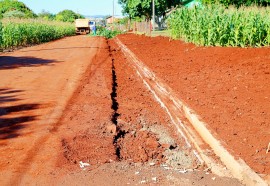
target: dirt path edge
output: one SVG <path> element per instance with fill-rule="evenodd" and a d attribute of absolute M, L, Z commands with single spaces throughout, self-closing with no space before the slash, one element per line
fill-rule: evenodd
<path fill-rule="evenodd" d="M 195 113 L 194 111 L 193 111 L 185 105 L 183 103 L 182 107 L 183 107 L 185 117 L 187 118 L 195 129 L 207 144 L 213 149 L 215 153 L 221 160 L 231 172 L 233 176 L 239 180 L 243 183 L 249 186 L 255 185 L 266 186 L 268 185 L 261 177 L 244 162 L 241 158 L 238 160 L 231 154 L 222 146 L 220 141 L 214 137 L 211 133 L 207 128 L 205 123 L 199 120 L 199 118 Z"/>
<path fill-rule="evenodd" d="M 204 141 L 204 142 L 210 146 L 216 155 L 225 165 L 229 170 L 232 176 L 240 181 L 244 184 L 249 186 L 253 185 L 268 186 L 267 182 L 263 179 L 253 170 L 241 159 L 236 160 L 236 159 L 232 154 L 228 152 L 224 146 L 222 146 L 220 141 L 211 134 L 210 130 L 208 130 L 205 123 L 199 120 L 199 116 L 179 99 L 169 86 L 163 82 L 147 67 L 117 38 L 115 40 L 116 42 L 130 62 L 135 64 L 132 65 L 135 69 L 140 77 L 144 81 L 144 85 L 152 92 L 154 97 L 156 101 L 160 103 L 162 108 L 164 108 L 171 117 L 170 113 L 167 108 L 161 100 L 161 99 L 165 99 L 170 100 L 169 104 L 175 108 L 179 108 L 179 110 L 182 110 L 184 117 L 189 121 L 196 131 Z M 192 142 L 197 149 L 198 149 L 200 141 L 196 141 L 197 137 L 192 137 L 195 133 L 191 134 L 185 131 L 185 133 Z M 205 161 L 206 157 L 198 150 L 201 156 L 209 167 L 213 166 L 212 161 Z M 157 95 L 155 91 L 167 93 L 167 95 Z M 153 87 L 150 87 L 147 81 L 150 83 L 155 84 Z M 155 89 L 154 93 L 150 88 L 154 88 Z M 175 127 L 179 130 L 178 126 Z M 192 130 L 190 127 L 188 130 Z M 161 98 L 158 96 L 162 96 Z M 181 125 L 181 121 L 179 121 Z"/>

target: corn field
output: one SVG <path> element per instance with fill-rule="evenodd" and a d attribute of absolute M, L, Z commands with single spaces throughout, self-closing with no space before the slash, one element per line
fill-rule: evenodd
<path fill-rule="evenodd" d="M 246 47 L 250 46 L 252 47 L 269 46 L 270 42 L 270 8 L 254 7 L 242 7 L 238 9 L 231 7 L 227 9 L 221 5 L 209 5 L 211 6 L 195 7 L 191 9 L 185 8 L 180 8 L 172 14 L 168 20 L 168 24 L 170 28 L 172 37 L 176 39 L 183 39 L 188 42 L 192 42 L 198 45 L 211 46 L 235 46 Z"/>
<path fill-rule="evenodd" d="M 0 49 L 2 45 L 2 22 L 0 22 Z"/>
<path fill-rule="evenodd" d="M 48 21 L 32 19 L 23 20 L 15 19 L 8 19 L 2 21 L 2 25 L 0 22 L 0 48 L 4 49 L 16 47 L 21 46 L 25 46 L 33 44 L 37 44 L 61 38 L 66 36 L 70 36 L 75 34 L 75 28 L 73 24 L 69 23 L 65 23 L 52 21 Z"/>

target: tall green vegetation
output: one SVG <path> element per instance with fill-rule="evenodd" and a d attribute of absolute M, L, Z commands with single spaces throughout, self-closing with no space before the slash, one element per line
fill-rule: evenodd
<path fill-rule="evenodd" d="M 38 16 L 23 3 L 16 0 L 0 0 L 0 18 L 14 16 L 12 17 L 29 18 L 34 18 Z"/>
<path fill-rule="evenodd" d="M 172 38 L 180 38 L 199 45 L 216 46 L 239 46 L 243 47 L 248 46 L 270 46 L 270 8 L 252 7 L 248 8 L 244 7 L 237 9 L 232 7 L 226 10 L 225 6 L 215 4 L 201 7 L 196 7 L 192 9 L 182 8 L 179 9 L 171 15 L 168 21 L 171 30 Z"/>
<path fill-rule="evenodd" d="M 2 45 L 2 22 L 0 22 L 0 48 Z"/>
<path fill-rule="evenodd" d="M 81 15 L 76 13 L 71 10 L 64 10 L 62 11 L 57 14 L 55 19 L 58 21 L 69 22 L 73 22 L 76 20 L 74 19 L 85 18 Z"/>
<path fill-rule="evenodd" d="M 98 36 L 102 36 L 106 38 L 107 39 L 113 38 L 118 35 L 124 32 L 121 31 L 116 29 L 112 30 L 109 30 L 101 26 L 97 26 L 97 30 L 96 35 Z M 93 32 L 91 34 L 93 37 Z"/>
<path fill-rule="evenodd" d="M 54 21 L 47 21 L 34 19 L 22 20 L 18 20 L 20 19 L 14 20 L 9 19 L 3 21 L 3 26 L 0 31 L 1 35 L 0 49 L 11 48 L 21 46 L 25 46 L 33 44 L 37 44 L 61 38 L 66 36 L 70 36 L 75 34 L 74 25 L 70 23 L 66 23 Z"/>
<path fill-rule="evenodd" d="M 70 10 L 65 10 L 60 12 L 56 15 L 50 13 L 43 10 L 38 16 L 32 11 L 23 3 L 19 1 L 15 0 L 0 0 L 0 19 L 2 19 L 0 23 L 0 50 L 21 46 L 25 46 L 33 44 L 37 44 L 57 39 L 75 34 L 75 29 L 73 23 L 75 19 L 80 18 L 84 17 Z"/>
<path fill-rule="evenodd" d="M 233 5 L 237 7 L 244 6 L 249 6 L 254 5 L 265 6 L 270 5 L 270 0 L 202 0 L 203 3 L 208 4 L 213 4 L 218 3 L 223 5 L 227 7 L 230 5 Z"/>

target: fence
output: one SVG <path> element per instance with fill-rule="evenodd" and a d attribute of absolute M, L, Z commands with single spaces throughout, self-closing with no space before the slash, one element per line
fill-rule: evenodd
<path fill-rule="evenodd" d="M 150 21 L 147 21 L 143 22 L 131 22 L 133 23 L 128 22 L 127 24 L 120 24 L 112 26 L 115 28 L 113 29 L 115 29 L 123 31 L 133 31 L 133 33 L 140 33 L 148 35 L 151 35 L 152 26 Z"/>
<path fill-rule="evenodd" d="M 149 21 L 145 21 L 147 22 L 134 22 L 133 25 L 133 32 L 137 32 L 146 34 L 147 35 L 151 35 L 151 31 L 152 29 L 151 22 Z"/>

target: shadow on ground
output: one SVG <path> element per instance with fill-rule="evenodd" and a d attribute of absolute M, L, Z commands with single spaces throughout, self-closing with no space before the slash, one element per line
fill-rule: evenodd
<path fill-rule="evenodd" d="M 30 57 L 20 57 L 4 56 L 0 56 L 0 70 L 5 69 L 11 69 L 23 67 L 36 67 L 44 65 L 48 65 L 60 62 L 58 61 L 53 60 L 45 59 Z"/>
<path fill-rule="evenodd" d="M 25 53 L 30 52 L 34 52 L 43 51 L 58 50 L 63 50 L 78 49 L 89 49 L 93 48 L 98 49 L 108 49 L 106 48 L 99 47 L 95 46 L 91 46 L 93 47 L 72 47 L 58 48 L 47 48 L 46 50 L 46 48 L 35 50 L 30 50 L 20 51 Z"/>
<path fill-rule="evenodd" d="M 12 138 L 17 137 L 20 135 L 20 130 L 25 128 L 27 126 L 27 122 L 33 121 L 37 119 L 37 116 L 28 113 L 28 111 L 34 110 L 39 108 L 39 104 L 16 104 L 16 102 L 22 100 L 18 98 L 18 97 L 21 92 L 23 92 L 22 90 L 6 89 L 0 89 L 0 140 L 3 139 L 8 139 Z"/>

